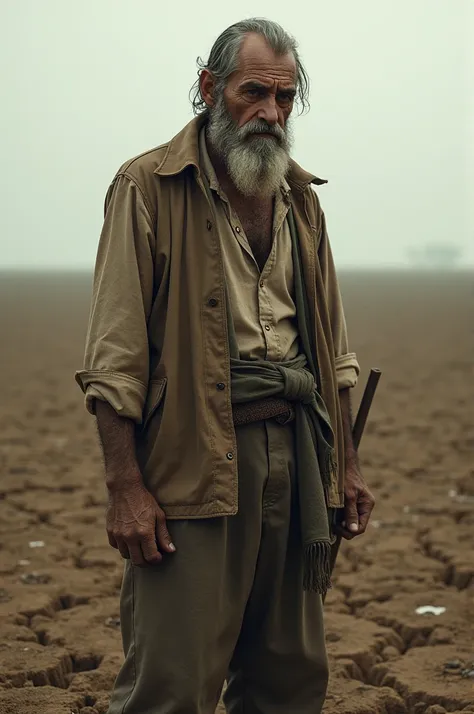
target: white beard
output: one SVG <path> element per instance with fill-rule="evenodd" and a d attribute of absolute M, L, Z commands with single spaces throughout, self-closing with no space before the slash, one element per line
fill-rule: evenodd
<path fill-rule="evenodd" d="M 245 196 L 259 196 L 263 198 L 273 197 L 281 186 L 289 168 L 290 157 L 289 152 L 292 141 L 291 127 L 288 123 L 284 131 L 280 126 L 270 126 L 263 120 L 252 120 L 239 129 L 227 110 L 222 93 L 210 113 L 210 119 L 208 127 L 208 139 L 213 148 L 225 162 L 229 176 L 238 191 Z M 274 137 L 259 137 L 258 132 L 271 133 Z"/>

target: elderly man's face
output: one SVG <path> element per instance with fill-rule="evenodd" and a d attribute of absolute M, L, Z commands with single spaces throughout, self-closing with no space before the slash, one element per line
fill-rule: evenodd
<path fill-rule="evenodd" d="M 292 54 L 281 56 L 276 55 L 261 36 L 252 34 L 245 38 L 241 48 L 239 66 L 229 79 L 223 92 L 216 93 L 212 75 L 206 73 L 202 79 L 202 87 L 209 109 L 208 137 L 214 150 L 224 161 L 231 179 L 238 190 L 245 195 L 274 196 L 288 171 L 292 135 L 289 120 L 295 98 L 296 63 Z"/>
<path fill-rule="evenodd" d="M 251 34 L 245 38 L 242 45 L 238 70 L 231 75 L 224 92 L 224 96 L 228 110 L 238 127 L 242 127 L 250 121 L 260 119 L 272 126 L 278 124 L 283 130 L 292 111 L 296 92 L 296 63 L 292 53 L 282 56 L 276 55 L 261 35 Z"/>

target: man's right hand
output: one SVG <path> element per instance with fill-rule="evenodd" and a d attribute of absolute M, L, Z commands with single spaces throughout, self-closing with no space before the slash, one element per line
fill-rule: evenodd
<path fill-rule="evenodd" d="M 142 483 L 135 483 L 110 490 L 106 518 L 106 526 L 110 545 L 120 551 L 123 558 L 131 559 L 133 565 L 142 567 L 160 563 L 163 558 L 163 553 L 174 553 L 176 549 L 173 544 L 167 528 L 165 514 L 151 494 Z"/>

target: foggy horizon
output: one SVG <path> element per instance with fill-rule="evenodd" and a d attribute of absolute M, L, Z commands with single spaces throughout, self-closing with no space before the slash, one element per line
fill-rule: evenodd
<path fill-rule="evenodd" d="M 193 117 L 188 92 L 196 77 L 196 56 L 206 57 L 217 35 L 233 22 L 251 16 L 264 16 L 276 21 L 297 38 L 302 59 L 311 78 L 310 113 L 294 119 L 295 146 L 292 155 L 303 167 L 329 181 L 317 191 L 327 218 L 330 239 L 338 269 L 422 269 L 423 258 L 412 253 L 428 246 L 459 249 L 459 263 L 445 266 L 455 270 L 474 267 L 474 206 L 469 202 L 474 182 L 474 45 L 468 38 L 474 34 L 474 4 L 468 0 L 403 0 L 396 2 L 335 0 L 330 6 L 320 1 L 307 5 L 297 18 L 289 4 L 276 0 L 271 9 L 259 0 L 242 2 L 237 10 L 212 0 L 204 18 L 201 8 L 187 1 L 183 24 L 183 6 L 162 10 L 151 0 L 133 6 L 102 0 L 100 5 L 87 0 L 78 7 L 47 0 L 39 4 L 29 0 L 2 9 L 3 40 L 0 55 L 8 72 L 4 79 L 3 157 L 0 271 L 90 272 L 94 267 L 106 190 L 119 166 L 130 158 L 169 140 Z"/>

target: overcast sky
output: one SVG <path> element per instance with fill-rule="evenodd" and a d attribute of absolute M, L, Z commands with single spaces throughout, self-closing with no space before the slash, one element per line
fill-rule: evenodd
<path fill-rule="evenodd" d="M 105 192 L 116 170 L 127 159 L 169 139 L 192 118 L 187 93 L 196 76 L 196 56 L 206 56 L 217 35 L 231 23 L 249 16 L 264 16 L 279 22 L 299 40 L 301 53 L 312 80 L 311 113 L 296 120 L 294 157 L 308 169 L 330 181 L 318 190 L 327 218 L 337 265 L 394 265 L 405 261 L 409 247 L 434 242 L 458 244 L 464 248 L 465 261 L 474 265 L 474 0 L 272 0 L 224 1 L 106 0 L 2 0 L 0 14 L 2 85 L 1 118 L 0 267 L 43 266 L 92 268 L 95 258 Z"/>

